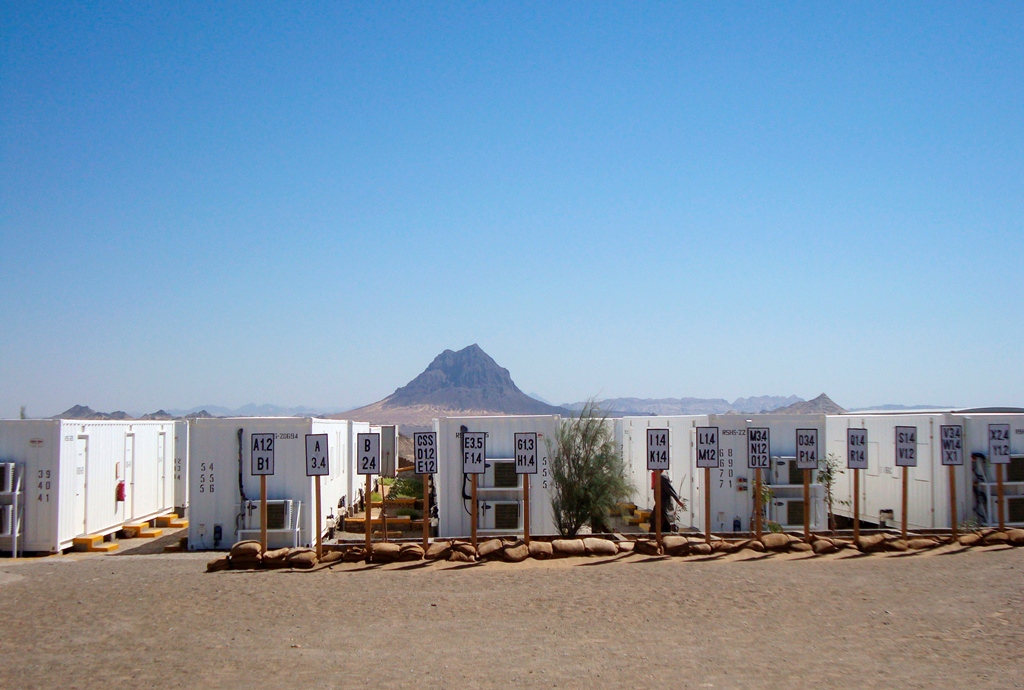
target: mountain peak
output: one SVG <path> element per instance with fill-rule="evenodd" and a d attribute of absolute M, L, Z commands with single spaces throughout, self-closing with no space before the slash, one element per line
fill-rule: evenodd
<path fill-rule="evenodd" d="M 817 397 L 811 400 L 799 402 L 789 406 L 776 409 L 771 412 L 775 413 L 802 414 L 841 414 L 847 411 L 834 402 L 824 392 Z"/>

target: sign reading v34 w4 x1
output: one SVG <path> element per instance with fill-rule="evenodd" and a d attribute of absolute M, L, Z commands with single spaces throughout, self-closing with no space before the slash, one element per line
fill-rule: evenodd
<path fill-rule="evenodd" d="M 949 466 L 962 466 L 964 462 L 963 433 L 963 427 L 960 425 L 940 425 L 940 432 L 941 454 L 942 465 Z"/>

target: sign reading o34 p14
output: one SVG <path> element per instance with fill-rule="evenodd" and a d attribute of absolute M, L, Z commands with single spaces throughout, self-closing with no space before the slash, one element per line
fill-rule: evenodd
<path fill-rule="evenodd" d="M 700 468 L 717 469 L 720 465 L 719 442 L 719 431 L 718 427 L 696 427 L 696 433 L 697 441 L 696 445 L 697 457 L 696 467 Z"/>
<path fill-rule="evenodd" d="M 357 474 L 364 475 L 374 475 L 380 473 L 380 433 L 361 433 L 357 435 L 357 454 L 356 456 Z"/>
<path fill-rule="evenodd" d="M 993 464 L 1009 464 L 1011 459 L 1010 434 L 1010 428 L 1009 424 L 988 424 L 989 438 L 989 462 Z"/>
<path fill-rule="evenodd" d="M 305 434 L 306 458 L 306 476 L 324 476 L 329 475 L 329 461 L 328 438 L 328 434 Z"/>
<path fill-rule="evenodd" d="M 748 450 L 748 469 L 770 469 L 771 465 L 770 452 L 770 430 L 767 428 L 747 428 Z"/>
<path fill-rule="evenodd" d="M 665 471 L 669 469 L 670 460 L 669 453 L 669 431 L 666 427 L 659 429 L 647 429 L 647 471 Z"/>
<path fill-rule="evenodd" d="M 485 432 L 466 432 L 462 434 L 463 444 L 463 470 L 464 474 L 483 474 L 485 471 L 486 443 L 486 436 Z"/>
<path fill-rule="evenodd" d="M 807 470 L 814 470 L 818 468 L 819 460 L 818 433 L 818 429 L 796 429 L 796 463 L 798 469 Z"/>
<path fill-rule="evenodd" d="M 895 429 L 895 450 L 896 454 L 895 463 L 898 467 L 917 467 L 917 428 L 910 426 L 897 426 Z"/>
<path fill-rule="evenodd" d="M 254 476 L 274 474 L 274 453 L 275 433 L 255 433 L 251 435 L 251 474 Z"/>
<path fill-rule="evenodd" d="M 867 429 L 861 428 L 849 428 L 847 435 L 847 468 L 856 470 L 861 469 L 865 470 L 868 469 L 868 433 Z"/>
<path fill-rule="evenodd" d="M 536 474 L 538 470 L 537 453 L 538 437 L 537 433 L 532 432 L 514 433 L 515 464 L 516 474 Z"/>
<path fill-rule="evenodd" d="M 963 427 L 960 425 L 941 425 L 940 430 L 941 456 L 941 464 L 945 466 L 962 466 L 964 462 L 963 435 Z"/>
<path fill-rule="evenodd" d="M 437 473 L 437 451 L 436 432 L 417 432 L 413 434 L 414 450 L 414 457 L 415 473 L 420 475 Z"/>

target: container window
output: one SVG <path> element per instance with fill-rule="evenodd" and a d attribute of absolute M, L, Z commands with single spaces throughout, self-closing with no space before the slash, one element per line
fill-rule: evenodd
<path fill-rule="evenodd" d="M 787 504 L 787 520 L 786 524 L 791 525 L 798 525 L 804 523 L 804 501 L 789 501 Z"/>
<path fill-rule="evenodd" d="M 289 526 L 286 523 L 286 505 L 283 503 L 275 503 L 267 502 L 267 517 L 268 529 L 285 529 Z"/>
<path fill-rule="evenodd" d="M 1013 523 L 1024 523 L 1024 497 L 1007 498 L 1008 514 L 1008 522 Z"/>
<path fill-rule="evenodd" d="M 787 484 L 803 485 L 803 471 L 797 467 L 797 461 L 794 459 L 789 461 L 788 466 L 788 477 Z M 788 524 L 794 524 L 793 522 Z"/>
<path fill-rule="evenodd" d="M 503 488 L 514 488 L 518 487 L 518 475 L 516 474 L 514 462 L 494 462 L 494 487 Z"/>
<path fill-rule="evenodd" d="M 503 503 L 495 505 L 495 529 L 512 530 L 518 529 L 519 521 L 519 505 L 516 503 Z"/>
<path fill-rule="evenodd" d="M 1006 481 L 1011 482 L 1024 482 L 1024 455 L 1020 456 L 1011 456 L 1010 462 L 1007 466 L 1006 475 Z"/>

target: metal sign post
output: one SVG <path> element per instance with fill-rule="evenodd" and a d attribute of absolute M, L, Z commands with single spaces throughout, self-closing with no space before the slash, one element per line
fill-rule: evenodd
<path fill-rule="evenodd" d="M 266 477 L 274 474 L 274 450 L 275 434 L 271 433 L 251 434 L 251 475 L 260 477 L 261 514 L 260 518 L 261 522 L 261 553 L 265 553 L 267 549 L 267 490 Z"/>
<path fill-rule="evenodd" d="M 908 501 L 909 469 L 917 466 L 917 428 L 908 426 L 896 426 L 895 431 L 895 442 L 896 466 L 902 467 L 902 511 L 901 534 L 902 539 L 906 540 L 908 532 Z"/>
<path fill-rule="evenodd" d="M 859 482 L 860 470 L 868 468 L 868 461 L 867 446 L 868 433 L 866 429 L 860 428 L 849 428 L 847 434 L 847 468 L 851 470 L 853 475 L 853 505 L 854 541 L 858 540 L 860 535 L 859 521 L 860 511 L 860 487 Z"/>
<path fill-rule="evenodd" d="M 804 541 L 810 543 L 810 519 L 811 514 L 810 487 L 811 472 L 818 468 L 819 462 L 818 429 L 796 429 L 796 458 L 797 468 L 803 470 L 804 532 Z"/>
<path fill-rule="evenodd" d="M 475 549 L 477 545 L 478 511 L 478 499 L 477 495 L 478 475 L 485 473 L 486 443 L 486 432 L 470 432 L 462 432 L 463 458 L 463 473 L 472 475 L 471 490 L 471 501 L 472 505 L 471 522 L 471 543 Z"/>
<path fill-rule="evenodd" d="M 705 468 L 704 479 L 705 542 L 710 544 L 711 540 L 711 469 L 717 469 L 720 465 L 719 438 L 719 427 L 696 427 L 696 434 L 697 468 Z"/>
<path fill-rule="evenodd" d="M 380 433 L 359 433 L 357 437 L 357 474 L 365 475 L 365 547 L 368 559 L 372 548 L 372 539 L 371 532 L 372 515 L 371 476 L 380 472 Z"/>
<path fill-rule="evenodd" d="M 657 544 L 661 545 L 663 540 L 662 535 L 663 527 L 662 523 L 663 501 L 661 479 L 662 481 L 662 472 L 669 469 L 670 463 L 669 429 L 665 428 L 647 430 L 647 469 L 654 472 L 655 524 L 655 532 Z"/>
<path fill-rule="evenodd" d="M 321 476 L 329 475 L 329 451 L 328 434 L 305 434 L 306 458 L 306 477 L 315 477 L 316 544 L 317 558 L 322 559 L 322 523 Z"/>
<path fill-rule="evenodd" d="M 516 473 L 522 475 L 523 479 L 524 515 L 523 514 L 524 542 L 529 546 L 530 540 L 530 474 L 537 474 L 538 468 L 537 454 L 538 450 L 538 434 L 533 432 L 514 433 L 515 463 Z"/>
<path fill-rule="evenodd" d="M 428 548 L 430 523 L 429 508 L 429 494 L 430 476 L 437 471 L 437 432 L 418 432 L 413 434 L 415 472 L 422 476 L 423 486 L 423 528 L 422 535 L 424 552 Z"/>
<path fill-rule="evenodd" d="M 1010 435 L 1010 424 L 988 424 L 989 436 L 989 462 L 995 466 L 997 486 L 997 503 L 998 525 L 1000 533 L 1005 531 L 1005 507 L 1003 479 L 1003 465 L 1009 464 L 1011 458 Z"/>
<path fill-rule="evenodd" d="M 754 498 L 755 514 L 755 534 L 757 539 L 762 538 L 761 469 L 770 468 L 771 459 L 770 446 L 770 430 L 766 428 L 747 428 L 748 445 L 748 469 L 753 469 L 755 473 L 755 494 Z"/>

